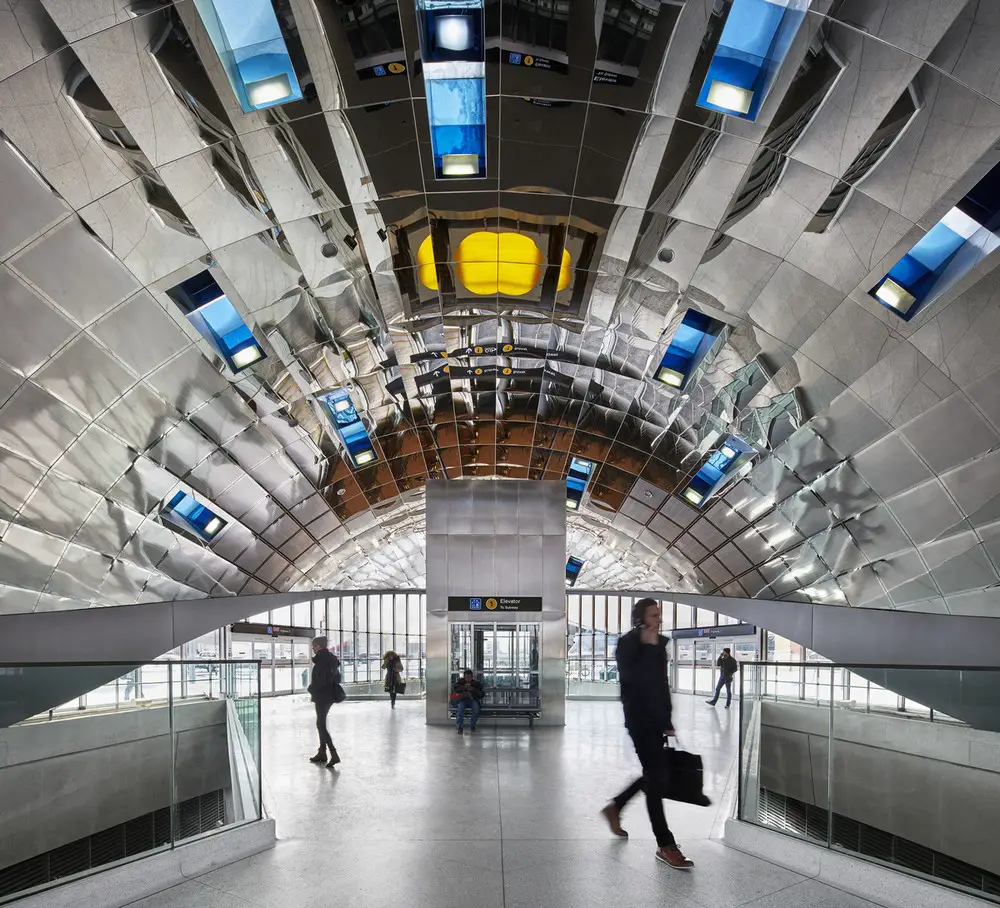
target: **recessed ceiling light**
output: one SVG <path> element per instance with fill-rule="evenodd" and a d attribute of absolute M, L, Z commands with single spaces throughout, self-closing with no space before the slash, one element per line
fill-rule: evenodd
<path fill-rule="evenodd" d="M 669 248 L 661 248 L 657 255 L 658 260 L 664 263 L 670 263 L 674 258 L 674 251 Z"/>
<path fill-rule="evenodd" d="M 335 412 L 343 412 L 351 408 L 351 401 L 345 398 L 338 400 L 334 403 L 334 408 Z"/>
<path fill-rule="evenodd" d="M 911 308 L 915 301 L 915 297 L 904 288 L 890 278 L 886 278 L 876 291 L 876 297 L 886 305 L 904 314 Z"/>
<path fill-rule="evenodd" d="M 678 388 L 682 385 L 684 378 L 683 374 L 667 367 L 661 367 L 657 376 L 660 381 L 669 386 Z"/>
<path fill-rule="evenodd" d="M 728 445 L 723 445 L 720 449 L 721 454 L 728 459 L 734 459 L 737 455 L 737 451 L 733 448 L 727 444 Z"/>
<path fill-rule="evenodd" d="M 218 532 L 222 525 L 222 520 L 217 517 L 213 517 L 205 526 L 203 531 L 206 536 L 211 536 Z"/>
<path fill-rule="evenodd" d="M 360 453 L 355 457 L 355 461 L 358 466 L 364 465 L 371 462 L 375 459 L 375 453 L 369 450 Z"/>
<path fill-rule="evenodd" d="M 477 176 L 479 172 L 479 154 L 443 154 L 442 159 L 442 174 L 449 177 L 468 176 Z"/>
<path fill-rule="evenodd" d="M 231 357 L 234 366 L 242 369 L 263 358 L 263 354 L 260 348 L 254 345 L 251 345 L 235 352 Z"/>
<path fill-rule="evenodd" d="M 713 81 L 709 89 L 707 96 L 708 103 L 720 108 L 741 114 L 747 114 L 753 101 L 753 91 L 719 81 Z"/>
<path fill-rule="evenodd" d="M 687 501 L 695 505 L 699 505 L 702 501 L 704 496 L 693 489 L 689 488 L 684 491 L 683 496 Z"/>
<path fill-rule="evenodd" d="M 470 48 L 473 40 L 472 31 L 470 27 L 470 19 L 465 16 L 443 16 L 436 19 L 436 36 L 438 46 L 451 51 L 462 51 Z"/>
<path fill-rule="evenodd" d="M 247 94 L 251 104 L 255 107 L 267 104 L 271 104 L 289 97 L 293 94 L 287 73 L 282 73 L 267 79 L 246 83 Z"/>
<path fill-rule="evenodd" d="M 578 503 L 571 499 L 567 499 L 566 504 L 567 509 L 571 509 L 574 510 L 578 509 Z"/>

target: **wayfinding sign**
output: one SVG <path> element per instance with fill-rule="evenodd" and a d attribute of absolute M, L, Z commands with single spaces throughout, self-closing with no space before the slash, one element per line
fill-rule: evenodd
<path fill-rule="evenodd" d="M 542 612 L 542 597 L 478 596 L 465 597 L 461 596 L 449 596 L 448 601 L 448 612 L 508 612 L 515 611 Z"/>

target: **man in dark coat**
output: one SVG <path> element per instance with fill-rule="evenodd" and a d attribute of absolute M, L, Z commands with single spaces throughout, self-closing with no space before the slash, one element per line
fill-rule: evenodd
<path fill-rule="evenodd" d="M 739 669 L 739 664 L 732 654 L 730 648 L 726 647 L 716 662 L 720 672 L 718 683 L 715 690 L 714 697 L 706 702 L 710 705 L 715 706 L 719 699 L 723 686 L 726 690 L 726 709 L 730 708 L 732 697 L 732 682 Z"/>
<path fill-rule="evenodd" d="M 328 648 L 328 639 L 324 636 L 318 636 L 312 640 L 313 660 L 312 678 L 308 690 L 315 705 L 316 721 L 320 744 L 318 752 L 309 760 L 314 763 L 324 763 L 331 769 L 341 761 L 327 726 L 328 713 L 335 701 L 340 682 L 340 661 Z"/>
<path fill-rule="evenodd" d="M 643 775 L 615 797 L 602 812 L 613 833 L 624 838 L 628 833 L 620 826 L 620 815 L 626 804 L 640 791 L 645 791 L 647 810 L 658 847 L 655 858 L 675 869 L 688 869 L 694 865 L 680 851 L 666 821 L 662 800 L 648 781 L 661 764 L 666 735 L 673 733 L 670 691 L 667 676 L 667 637 L 660 634 L 660 609 L 657 600 L 641 599 L 633 607 L 633 629 L 620 638 L 617 649 L 617 661 L 625 723 L 643 770 Z"/>

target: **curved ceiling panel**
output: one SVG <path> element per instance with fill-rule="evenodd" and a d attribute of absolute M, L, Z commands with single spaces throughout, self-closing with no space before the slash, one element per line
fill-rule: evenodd
<path fill-rule="evenodd" d="M 1000 26 L 987 0 L 579 0 L 440 3 L 267 1 L 269 55 L 249 76 L 216 48 L 206 0 L 22 0 L 0 15 L 0 304 L 0 613 L 334 586 L 423 586 L 423 482 L 457 477 L 565 479 L 572 457 L 593 464 L 568 536 L 583 587 L 641 586 L 967 614 L 998 614 L 1000 286 L 995 273 L 1000 190 Z M 447 79 L 461 80 L 476 110 L 427 108 Z M 194 524 L 163 511 L 169 501 L 189 502 Z"/>

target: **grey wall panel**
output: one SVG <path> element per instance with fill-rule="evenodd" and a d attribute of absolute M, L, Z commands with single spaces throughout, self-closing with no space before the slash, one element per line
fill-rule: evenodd
<path fill-rule="evenodd" d="M 837 709 L 833 714 L 833 748 L 832 809 L 838 813 L 993 872 L 1000 873 L 1000 856 L 993 836 L 982 833 L 1000 826 L 1000 765 L 997 761 L 998 736 L 989 732 Z M 767 702 L 762 704 L 760 779 L 763 788 L 826 808 L 830 710 L 810 706 Z"/>
<path fill-rule="evenodd" d="M 166 707 L 17 727 L 0 731 L 0 803 L 4 803 L 4 821 L 0 826 L 0 867 L 5 867 L 171 804 L 171 754 L 170 717 Z M 180 703 L 174 713 L 174 731 L 176 796 L 178 801 L 230 787 L 225 702 Z"/>
<path fill-rule="evenodd" d="M 449 640 L 448 596 L 497 595 L 542 596 L 543 613 L 504 614 L 504 620 L 542 621 L 540 675 L 543 724 L 562 725 L 565 720 L 565 663 L 566 653 L 565 586 L 566 539 L 565 486 L 560 482 L 462 480 L 429 482 L 426 489 L 428 526 L 441 530 L 427 535 L 427 721 L 432 724 L 445 723 L 449 678 L 447 661 Z M 499 619 L 495 612 L 457 614 L 455 620 L 492 622 Z"/>

